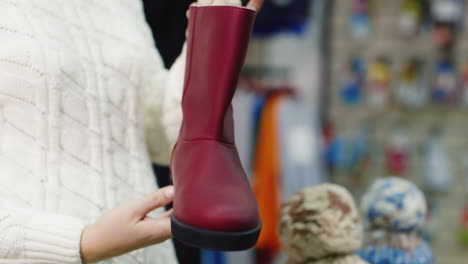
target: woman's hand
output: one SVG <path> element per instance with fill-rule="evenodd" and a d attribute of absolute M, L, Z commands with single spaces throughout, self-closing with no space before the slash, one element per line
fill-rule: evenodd
<path fill-rule="evenodd" d="M 151 218 L 146 215 L 156 209 L 171 203 L 174 195 L 173 187 L 166 187 L 146 196 L 143 198 L 125 203 L 111 210 L 102 216 L 93 224 L 87 226 L 83 232 L 81 242 L 81 252 L 83 263 L 93 263 L 117 256 L 145 247 L 163 242 L 171 237 L 170 211 L 165 213 L 156 218 Z"/>

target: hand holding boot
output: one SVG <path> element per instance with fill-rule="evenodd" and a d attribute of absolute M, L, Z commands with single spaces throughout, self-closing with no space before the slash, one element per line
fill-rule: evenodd
<path fill-rule="evenodd" d="M 83 263 L 94 263 L 130 252 L 134 250 L 163 242 L 171 237 L 170 212 L 165 213 L 156 218 L 151 218 L 146 215 L 156 209 L 164 206 L 172 202 L 174 192 L 172 187 L 166 187 L 139 199 L 125 203 L 111 210 L 102 216 L 94 223 L 87 226 L 83 232 L 81 242 L 81 252 Z"/>

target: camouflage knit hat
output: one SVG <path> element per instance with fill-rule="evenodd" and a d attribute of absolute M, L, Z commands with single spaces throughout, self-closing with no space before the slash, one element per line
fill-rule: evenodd
<path fill-rule="evenodd" d="M 289 263 L 340 263 L 344 264 L 349 263 L 366 263 L 357 257 L 352 255 L 352 252 L 360 248 L 362 241 L 362 227 L 359 213 L 352 197 L 348 191 L 342 187 L 330 184 L 323 184 L 306 188 L 296 193 L 283 206 L 281 213 L 279 232 L 281 241 L 286 252 L 290 258 Z"/>

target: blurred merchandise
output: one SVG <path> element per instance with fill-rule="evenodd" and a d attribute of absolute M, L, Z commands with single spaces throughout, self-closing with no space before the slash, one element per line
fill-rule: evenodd
<path fill-rule="evenodd" d="M 448 192 L 452 189 L 453 181 L 453 174 L 449 156 L 441 141 L 441 130 L 435 127 L 431 132 L 425 144 L 424 162 L 423 179 L 423 184 L 425 189 L 431 192 L 440 193 Z"/>
<path fill-rule="evenodd" d="M 426 241 L 433 242 L 436 240 L 438 232 L 440 231 L 439 227 L 440 215 L 440 211 L 437 204 L 438 200 L 438 199 L 433 197 L 430 193 L 427 200 L 428 213 L 427 211 L 426 224 L 418 230 L 420 234 Z"/>
<path fill-rule="evenodd" d="M 452 0 L 447 1 L 431 0 L 366 1 L 364 16 L 368 31 L 364 34 L 344 34 L 353 28 L 350 18 L 350 10 L 357 9 L 359 1 L 336 1 L 334 3 L 330 25 L 329 82 L 324 89 L 327 93 L 325 115 L 326 121 L 335 125 L 327 151 L 327 160 L 333 180 L 349 188 L 356 197 L 361 197 L 363 189 L 355 186 L 364 186 L 382 176 L 390 175 L 414 181 L 424 190 L 428 201 L 429 212 L 421 225 L 412 232 L 428 240 L 438 259 L 437 263 L 450 264 L 464 263 L 468 256 L 468 252 L 459 246 L 459 240 L 453 237 L 459 231 L 463 233 L 460 217 L 463 213 L 468 193 L 458 184 L 464 180 L 462 163 L 458 158 L 468 149 L 466 135 L 468 124 L 466 120 L 468 101 L 468 65 L 467 58 L 468 28 L 462 25 L 468 21 L 468 7 L 464 1 Z M 411 238 L 407 235 L 400 237 L 377 232 L 375 242 Z M 355 58 L 360 58 L 363 71 L 343 70 Z M 364 124 L 368 127 L 367 140 L 358 140 L 355 131 Z M 436 136 L 432 134 L 428 137 L 428 132 L 433 131 L 434 123 L 445 133 Z M 360 86 L 359 77 L 355 72 L 365 72 L 365 84 Z M 419 263 L 413 259 L 402 257 L 397 263 Z M 367 142 L 367 151 L 359 151 L 358 142 Z M 368 246 L 369 254 L 375 254 L 381 248 Z M 398 246 L 383 254 L 400 254 Z M 365 155 L 358 154 L 367 152 L 367 167 L 355 164 L 365 164 Z M 382 208 L 392 208 L 391 204 L 382 204 Z M 428 248 L 426 243 L 420 243 L 421 249 Z"/>
<path fill-rule="evenodd" d="M 371 14 L 371 0 L 352 0 L 351 12 L 349 24 L 351 35 L 356 39 L 363 39 L 367 38 L 370 34 L 372 29 Z"/>
<path fill-rule="evenodd" d="M 466 204 L 462 211 L 461 216 L 460 222 L 459 237 L 460 244 L 465 247 L 468 247 L 468 204 Z"/>
<path fill-rule="evenodd" d="M 448 59 L 442 59 L 436 62 L 434 72 L 434 76 L 432 92 L 432 97 L 435 102 L 452 104 L 456 102 L 458 81 L 458 77 L 456 67 L 452 61 Z"/>
<path fill-rule="evenodd" d="M 226 264 L 226 258 L 224 254 L 225 253 L 215 251 L 205 250 L 201 250 L 201 264 Z"/>
<path fill-rule="evenodd" d="M 468 195 L 468 151 L 465 151 L 462 156 L 461 160 L 462 164 L 463 178 L 463 184 L 466 195 Z"/>
<path fill-rule="evenodd" d="M 405 232 L 415 230 L 423 225 L 426 217 L 427 210 L 427 206 L 424 194 L 420 191 L 418 187 L 411 182 L 402 178 L 390 177 L 377 180 L 373 183 L 367 191 L 361 201 L 361 207 L 369 222 L 369 228 L 390 230 L 397 232 Z"/>
<path fill-rule="evenodd" d="M 433 0 L 432 6 L 432 10 L 433 20 L 436 22 L 447 23 L 451 23 L 457 25 L 461 25 L 463 20 L 464 2 L 463 0 Z"/>
<path fill-rule="evenodd" d="M 326 160 L 329 167 L 331 169 L 336 173 L 343 174 L 350 179 L 346 182 L 348 182 L 358 186 L 363 184 L 363 178 L 369 167 L 371 156 L 370 158 L 369 137 L 369 128 L 365 125 L 357 126 L 349 137 L 345 137 L 341 134 L 335 135 L 326 150 Z"/>
<path fill-rule="evenodd" d="M 399 27 L 401 35 L 405 37 L 411 37 L 418 33 L 420 29 L 423 18 L 423 0 L 403 0 L 401 4 L 400 10 L 400 14 Z"/>
<path fill-rule="evenodd" d="M 311 117 L 312 109 L 298 98 L 294 97 L 288 90 L 279 90 L 267 94 L 259 118 L 258 129 L 255 136 L 256 140 L 254 153 L 253 178 L 254 191 L 259 205 L 261 218 L 263 219 L 263 228 L 256 247 L 262 251 L 261 258 L 270 258 L 267 256 L 279 254 L 280 246 L 277 231 L 280 205 L 282 201 L 304 186 L 320 183 L 325 180 L 323 172 L 320 168 L 321 152 L 321 146 L 318 133 L 317 122 L 314 117 Z"/>
<path fill-rule="evenodd" d="M 409 164 L 410 153 L 409 148 L 410 148 L 409 143 L 410 143 L 406 129 L 400 126 L 398 126 L 393 129 L 388 146 L 386 152 L 386 159 L 387 169 L 390 174 L 396 176 L 404 176 L 408 168 Z"/>
<path fill-rule="evenodd" d="M 359 249 L 363 239 L 361 218 L 359 212 L 351 195 L 346 189 L 340 186 L 332 184 L 322 184 L 313 186 L 307 187 L 299 191 L 286 201 L 282 207 L 280 221 L 279 231 L 282 244 L 288 256 L 288 264 L 320 263 L 339 264 L 367 264 L 353 253 Z"/>
<path fill-rule="evenodd" d="M 442 144 L 441 138 L 443 134 L 436 126 L 430 129 L 429 136 L 424 142 L 422 166 L 421 182 L 425 192 L 428 194 L 427 200 L 428 206 L 428 214 L 425 227 L 420 230 L 427 240 L 433 242 L 437 240 L 441 230 L 444 230 L 443 216 L 442 214 L 444 209 L 442 203 L 445 197 L 449 195 L 454 186 L 453 181 L 453 174 L 448 154 Z"/>
<path fill-rule="evenodd" d="M 465 64 L 461 73 L 461 96 L 460 95 L 461 102 L 464 107 L 467 107 L 468 105 L 468 65 L 466 64 Z"/>
<path fill-rule="evenodd" d="M 368 221 L 367 233 L 363 248 L 357 252 L 361 257 L 372 264 L 432 264 L 434 260 L 431 248 L 415 231 L 423 225 L 426 217 L 427 207 L 424 195 L 413 183 L 403 179 L 390 177 L 378 180 L 373 184 L 365 194 L 361 202 L 361 207 Z"/>
<path fill-rule="evenodd" d="M 318 122 L 317 117 L 310 114 L 314 112 L 313 107 L 306 103 L 303 99 L 291 96 L 282 98 L 278 107 L 278 120 L 280 148 L 280 154 L 282 177 L 282 198 L 287 199 L 294 193 L 305 186 L 309 186 L 321 183 L 326 180 L 323 169 L 322 160 L 322 151 L 319 133 Z"/>
<path fill-rule="evenodd" d="M 345 71 L 344 77 L 342 81 L 342 85 L 340 93 L 342 102 L 349 105 L 356 105 L 362 102 L 364 90 L 366 71 L 366 67 L 365 63 L 362 58 L 355 56 L 350 58 L 347 69 Z"/>
<path fill-rule="evenodd" d="M 451 51 L 452 50 L 456 40 L 456 36 L 455 25 L 452 23 L 438 22 L 434 24 L 433 33 L 433 40 L 436 47 L 441 50 L 446 52 L 446 53 Z"/>
<path fill-rule="evenodd" d="M 242 83 L 233 100 L 233 115 L 235 122 L 235 139 L 243 168 L 244 168 L 249 179 L 251 179 L 252 159 L 254 144 L 254 129 L 256 116 L 251 109 L 255 107 L 257 102 L 255 94 L 246 90 Z"/>
<path fill-rule="evenodd" d="M 363 250 L 358 251 L 358 254 L 365 260 L 372 264 L 434 264 L 434 258 L 430 246 L 415 233 L 410 233 L 406 234 L 402 233 L 393 233 L 382 230 L 371 232 L 366 242 Z"/>
<path fill-rule="evenodd" d="M 347 167 L 350 171 L 356 170 L 362 166 L 363 161 L 368 159 L 369 153 L 369 136 L 368 129 L 367 125 L 363 125 L 354 130 L 354 135 L 350 143 L 349 154 L 349 158 L 348 162 Z"/>
<path fill-rule="evenodd" d="M 456 40 L 457 35 L 457 31 L 463 26 L 463 20 L 464 0 L 434 0 L 432 7 L 432 13 L 434 24 L 434 37 L 435 43 L 438 48 L 447 49 L 451 49 L 454 44 Z"/>
<path fill-rule="evenodd" d="M 395 88 L 395 96 L 399 103 L 405 106 L 413 108 L 419 108 L 423 106 L 427 103 L 428 97 L 428 76 L 425 63 L 421 59 L 417 58 L 406 60 L 400 71 L 399 81 Z"/>
<path fill-rule="evenodd" d="M 362 125 L 355 130 L 352 139 L 349 143 L 347 156 L 346 174 L 353 178 L 351 182 L 357 185 L 363 185 L 363 178 L 369 166 L 370 160 L 370 148 L 369 129 L 367 125 Z"/>
<path fill-rule="evenodd" d="M 281 94 L 276 94 L 270 96 L 265 104 L 260 122 L 258 134 L 259 135 L 256 147 L 253 171 L 253 180 L 254 192 L 256 196 L 260 211 L 260 216 L 263 221 L 261 234 L 256 247 L 262 249 L 267 249 L 277 253 L 280 249 L 280 243 L 277 234 L 278 221 L 281 199 L 281 178 L 278 135 L 276 119 L 278 105 L 281 98 Z"/>
<path fill-rule="evenodd" d="M 310 0 L 265 0 L 262 11 L 258 13 L 254 30 L 254 36 L 270 36 L 282 32 L 291 32 L 300 35 L 304 34 L 309 16 L 310 8 Z"/>
<path fill-rule="evenodd" d="M 346 143 L 343 137 L 339 135 L 334 135 L 334 136 L 331 140 L 326 150 L 326 155 L 325 153 L 326 161 L 328 166 L 331 170 L 335 170 L 339 169 L 344 168 L 347 160 L 346 151 Z"/>
<path fill-rule="evenodd" d="M 460 226 L 458 232 L 459 240 L 460 244 L 464 247 L 468 247 L 468 198 L 465 198 L 465 202 L 460 214 Z M 462 158 L 463 168 L 464 189 L 465 195 L 468 195 L 468 152 L 465 152 Z"/>
<path fill-rule="evenodd" d="M 391 67 L 389 59 L 385 57 L 380 57 L 372 62 L 369 66 L 367 78 L 367 96 L 368 102 L 372 108 L 380 109 L 384 108 L 387 104 L 389 99 L 391 80 Z"/>

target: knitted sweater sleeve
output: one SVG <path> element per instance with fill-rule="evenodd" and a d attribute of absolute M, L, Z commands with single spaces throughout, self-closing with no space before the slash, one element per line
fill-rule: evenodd
<path fill-rule="evenodd" d="M 168 165 L 170 160 L 171 150 L 177 138 L 182 120 L 181 100 L 184 80 L 186 50 L 185 45 L 181 54 L 169 71 L 165 69 L 161 58 L 155 49 L 152 57 L 147 75 L 147 81 L 144 87 L 144 96 L 143 100 L 145 108 L 145 117 L 146 139 L 149 152 L 153 161 L 161 165 Z"/>
<path fill-rule="evenodd" d="M 77 264 L 81 263 L 80 250 L 80 239 L 84 224 L 78 219 L 71 217 L 53 214 L 48 214 L 43 212 L 31 210 L 22 210 L 3 207 L 0 202 L 0 263 L 30 263 L 53 264 Z"/>

